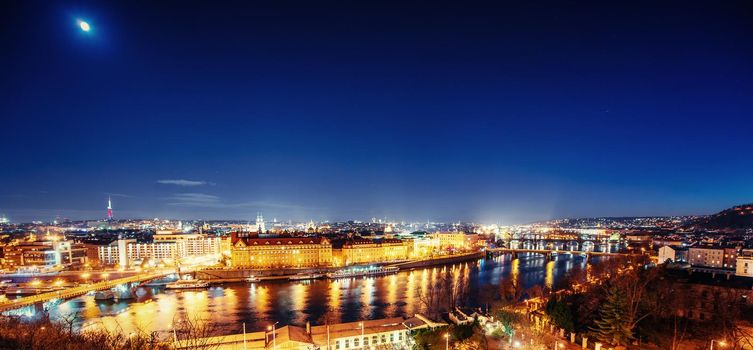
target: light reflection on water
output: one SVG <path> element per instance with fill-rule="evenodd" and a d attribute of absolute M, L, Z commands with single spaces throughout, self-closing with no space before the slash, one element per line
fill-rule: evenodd
<path fill-rule="evenodd" d="M 532 254 L 520 254 L 518 259 L 512 260 L 510 256 L 503 256 L 471 262 L 401 272 L 397 274 L 377 277 L 294 282 L 284 281 L 227 284 L 204 290 L 168 291 L 158 288 L 146 288 L 138 299 L 118 302 L 96 301 L 89 295 L 67 301 L 50 309 L 50 315 L 53 319 L 77 314 L 78 325 L 87 328 L 100 326 L 129 332 L 139 329 L 146 331 L 168 331 L 174 320 L 183 317 L 210 319 L 227 332 L 239 332 L 244 321 L 249 331 L 264 330 L 270 323 L 291 324 L 320 323 L 328 309 L 330 322 L 344 322 L 414 314 L 423 310 L 417 295 L 420 291 L 425 294 L 430 283 L 444 276 L 451 276 L 451 288 L 457 291 L 461 288 L 468 293 L 467 304 L 472 306 L 481 303 L 479 293 L 485 287 L 498 285 L 506 279 L 518 279 L 525 289 L 537 284 L 552 288 L 569 270 L 585 268 L 585 259 L 579 256 L 560 255 L 556 261 L 547 262 L 543 256 Z M 591 257 L 592 261 L 598 261 L 598 257 Z"/>

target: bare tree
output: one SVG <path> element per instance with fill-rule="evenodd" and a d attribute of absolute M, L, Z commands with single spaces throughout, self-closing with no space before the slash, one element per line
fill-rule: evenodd
<path fill-rule="evenodd" d="M 69 326 L 72 322 L 53 322 L 44 316 L 40 319 L 33 321 L 25 320 L 15 317 L 0 317 L 0 349 L 39 350 L 162 350 L 169 349 L 168 345 L 155 340 L 141 332 L 134 332 L 127 334 L 121 331 L 115 332 L 100 328 L 84 331 L 79 331 Z"/>
<path fill-rule="evenodd" d="M 194 317 L 174 318 L 173 323 L 175 337 L 173 346 L 181 349 L 200 350 L 210 350 L 219 348 L 220 344 L 218 336 L 220 334 L 216 323 L 214 323 L 207 319 L 202 319 L 197 316 Z"/>
<path fill-rule="evenodd" d="M 430 318 L 434 319 L 438 319 L 441 312 L 441 307 L 443 296 L 443 286 L 440 280 L 434 280 L 428 282 L 425 290 L 417 289 L 416 294 L 422 307 Z"/>
<path fill-rule="evenodd" d="M 499 288 L 502 306 L 513 306 L 518 305 L 521 301 L 524 295 L 524 290 L 520 282 L 516 279 L 505 279 L 500 283 Z"/>

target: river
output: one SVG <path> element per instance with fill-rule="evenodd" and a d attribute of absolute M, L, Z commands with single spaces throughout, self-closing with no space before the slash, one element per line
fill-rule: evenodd
<path fill-rule="evenodd" d="M 424 311 L 418 295 L 426 290 L 432 281 L 444 276 L 456 283 L 467 284 L 468 306 L 479 304 L 481 291 L 497 286 L 505 279 L 517 279 L 524 288 L 538 285 L 556 288 L 558 281 L 574 268 L 586 268 L 585 259 L 581 256 L 559 255 L 555 261 L 547 261 L 543 256 L 535 254 L 522 254 L 513 261 L 509 255 L 443 266 L 400 272 L 396 274 L 379 277 L 306 281 L 268 281 L 256 283 L 231 283 L 202 290 L 173 291 L 160 288 L 140 288 L 137 299 L 116 302 L 94 300 L 92 294 L 65 301 L 49 308 L 50 318 L 72 320 L 78 328 L 101 327 L 127 332 L 137 331 L 168 331 L 174 320 L 187 317 L 211 320 L 223 333 L 240 332 L 245 321 L 248 331 L 262 330 L 272 323 L 304 325 L 307 321 L 317 324 L 326 312 L 332 323 L 408 315 Z M 598 263 L 599 258 L 592 257 L 591 262 Z"/>

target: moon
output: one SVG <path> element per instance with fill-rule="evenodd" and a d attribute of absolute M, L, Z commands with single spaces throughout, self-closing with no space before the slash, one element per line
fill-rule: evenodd
<path fill-rule="evenodd" d="M 85 32 L 89 32 L 91 29 L 90 25 L 85 21 L 81 20 L 78 20 L 78 24 L 81 30 Z"/>

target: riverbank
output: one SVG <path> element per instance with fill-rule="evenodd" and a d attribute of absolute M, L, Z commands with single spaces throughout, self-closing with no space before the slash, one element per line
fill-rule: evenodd
<path fill-rule="evenodd" d="M 325 267 L 320 268 L 292 268 L 270 269 L 248 269 L 244 268 L 228 269 L 205 269 L 194 272 L 195 278 L 213 283 L 220 283 L 241 282 L 246 281 L 250 278 L 256 278 L 260 281 L 271 280 L 287 280 L 291 276 L 298 274 L 323 274 L 341 269 L 342 268 Z M 404 270 L 451 264 L 479 259 L 485 256 L 484 252 L 473 252 L 418 260 L 414 260 L 395 263 L 374 263 L 389 266 L 394 266 Z M 355 267 L 356 265 L 348 267 Z"/>
<path fill-rule="evenodd" d="M 249 269 L 240 268 L 236 269 L 210 269 L 198 270 L 194 272 L 195 278 L 213 283 L 236 282 L 241 282 L 246 281 L 250 278 L 255 278 L 261 281 L 270 280 L 288 280 L 290 276 L 302 273 L 307 274 L 320 273 L 324 273 L 334 270 L 331 268 L 310 268 L 284 269 Z"/>
<path fill-rule="evenodd" d="M 412 261 L 403 262 L 395 264 L 387 265 L 398 267 L 402 270 L 409 270 L 418 268 L 422 268 L 434 266 L 451 264 L 484 258 L 485 256 L 485 252 L 471 252 L 473 253 L 468 253 L 444 256 Z"/>

